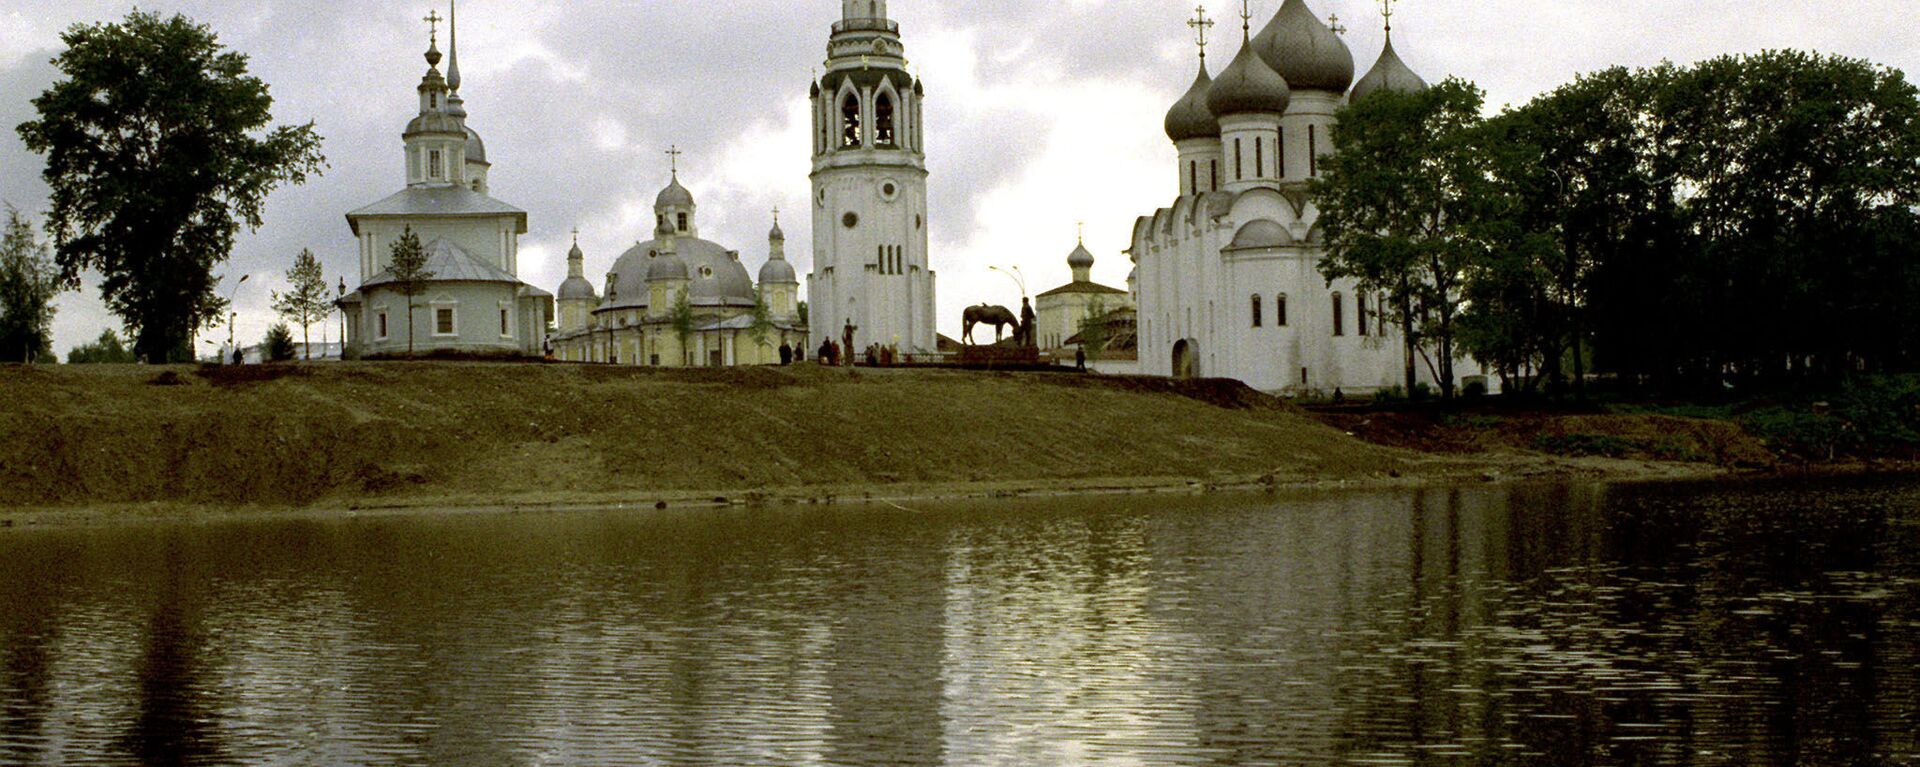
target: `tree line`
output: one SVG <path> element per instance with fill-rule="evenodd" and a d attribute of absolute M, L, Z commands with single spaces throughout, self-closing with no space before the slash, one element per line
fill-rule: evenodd
<path fill-rule="evenodd" d="M 1329 250 L 1320 271 L 1388 295 L 1384 310 L 1406 339 L 1409 391 L 1416 368 L 1425 365 L 1452 394 L 1451 359 L 1471 356 L 1502 376 L 1512 390 L 1580 391 L 1591 372 L 1607 374 L 1629 386 L 1683 392 L 1832 380 L 1859 372 L 1914 371 L 1920 353 L 1920 93 L 1900 72 L 1855 59 L 1777 51 L 1713 59 L 1690 67 L 1616 68 L 1589 74 L 1528 103 L 1488 116 L 1480 89 L 1456 78 L 1417 93 L 1379 92 L 1344 109 L 1314 192 Z"/>

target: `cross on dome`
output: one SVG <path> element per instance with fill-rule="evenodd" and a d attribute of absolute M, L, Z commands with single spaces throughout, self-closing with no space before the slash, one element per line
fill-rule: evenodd
<path fill-rule="evenodd" d="M 437 24 L 444 19 L 437 12 L 437 10 L 432 10 L 423 20 L 429 23 L 430 27 L 430 41 L 437 46 Z"/>
<path fill-rule="evenodd" d="M 1251 17 L 1250 6 L 1250 0 L 1242 0 L 1243 10 L 1241 16 L 1243 20 L 1243 44 L 1250 42 L 1250 21 Z"/>
<path fill-rule="evenodd" d="M 1395 0 L 1381 0 L 1383 9 L 1382 14 L 1385 25 L 1386 32 L 1390 35 L 1391 29 L 1391 18 L 1393 14 L 1392 7 Z"/>
<path fill-rule="evenodd" d="M 670 167 L 674 176 L 677 177 L 677 163 L 678 157 L 684 154 L 683 150 L 678 150 L 677 145 L 671 145 L 669 150 L 665 152 L 670 158 Z"/>
<path fill-rule="evenodd" d="M 1204 62 L 1206 55 L 1206 48 L 1208 44 L 1208 35 L 1215 22 L 1207 18 L 1204 5 L 1196 7 L 1196 18 L 1186 23 L 1195 30 L 1200 59 Z"/>
<path fill-rule="evenodd" d="M 1339 35 L 1343 35 L 1349 30 L 1340 23 L 1339 15 L 1334 14 L 1329 16 L 1329 26 L 1330 30 Z"/>

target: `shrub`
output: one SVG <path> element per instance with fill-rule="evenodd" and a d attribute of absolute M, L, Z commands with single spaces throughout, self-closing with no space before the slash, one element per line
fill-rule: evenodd
<path fill-rule="evenodd" d="M 284 362 L 293 360 L 296 355 L 296 349 L 289 327 L 284 323 L 273 325 L 269 330 L 265 339 L 265 347 L 266 357 L 269 362 Z"/>

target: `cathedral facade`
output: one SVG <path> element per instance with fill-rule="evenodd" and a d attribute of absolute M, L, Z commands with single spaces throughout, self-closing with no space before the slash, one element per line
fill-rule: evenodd
<path fill-rule="evenodd" d="M 656 196 L 654 237 L 637 243 L 617 258 L 605 278 L 603 295 L 585 277 L 584 254 L 576 242 L 569 254 L 569 278 L 559 287 L 559 320 L 552 341 L 552 356 L 563 361 L 659 367 L 722 367 L 781 364 L 781 347 L 804 350 L 808 342 L 806 325 L 800 315 L 798 275 L 784 253 L 785 237 L 776 220 L 769 235 L 769 254 L 756 285 L 741 261 L 740 252 L 699 237 L 696 200 L 679 181 L 676 170 L 668 186 Z"/>
<path fill-rule="evenodd" d="M 813 122 L 813 270 L 809 280 L 809 302 L 815 347 L 825 340 L 838 340 L 852 327 L 855 349 L 889 345 L 906 354 L 935 353 L 935 276 L 928 257 L 927 180 L 923 130 L 924 87 L 908 72 L 898 25 L 887 17 L 886 0 L 843 0 L 843 19 L 833 25 L 824 75 L 810 87 Z"/>
<path fill-rule="evenodd" d="M 359 288 L 340 298 L 350 353 L 365 356 L 448 353 L 535 357 L 542 353 L 553 309 L 553 296 L 518 279 L 519 236 L 528 232 L 527 212 L 488 196 L 490 165 L 481 136 L 466 124 L 468 115 L 460 90 L 456 29 L 452 34 L 444 77 L 438 68 L 443 58 L 434 38 L 426 55 L 429 69 L 417 89 L 419 111 L 403 133 L 406 186 L 400 192 L 346 215 L 358 244 Z M 424 293 L 404 296 L 390 269 L 392 245 L 410 231 L 426 248 L 428 277 Z"/>
<path fill-rule="evenodd" d="M 1233 61 L 1215 78 L 1208 74 L 1203 44 L 1199 71 L 1191 87 L 1167 114 L 1164 127 L 1177 149 L 1179 194 L 1169 206 L 1137 220 L 1129 252 L 1137 268 L 1129 286 L 1137 292 L 1140 367 L 1149 375 L 1234 378 L 1263 391 L 1289 393 L 1370 392 L 1405 384 L 1406 352 L 1398 331 L 1379 310 L 1384 296 L 1361 291 L 1353 280 L 1327 281 L 1317 269 L 1326 249 L 1306 182 L 1320 175 L 1319 159 L 1333 150 L 1331 135 L 1338 109 L 1382 89 L 1413 91 L 1428 87 L 1395 53 L 1390 38 L 1373 69 L 1355 83 L 1355 61 L 1346 43 L 1299 0 L 1287 0 L 1259 35 L 1243 23 L 1243 43 Z M 1479 368 L 1462 362 L 1461 375 L 1472 375 Z M 1193 24 L 1204 33 L 1209 23 L 1202 16 Z M 1432 380 L 1423 363 L 1420 380 Z"/>

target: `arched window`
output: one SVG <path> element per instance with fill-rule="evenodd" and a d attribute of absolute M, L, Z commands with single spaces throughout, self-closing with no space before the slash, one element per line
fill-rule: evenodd
<path fill-rule="evenodd" d="M 858 96 L 849 93 L 842 107 L 843 125 L 842 147 L 858 147 L 862 145 L 861 130 L 861 115 L 860 104 Z"/>
<path fill-rule="evenodd" d="M 875 105 L 876 120 L 875 129 L 875 144 L 889 147 L 895 143 L 894 126 L 894 107 L 891 98 L 883 92 L 877 98 Z"/>
<path fill-rule="evenodd" d="M 1218 191 L 1218 180 L 1219 176 L 1218 165 L 1218 160 L 1210 160 L 1210 191 Z"/>
<path fill-rule="evenodd" d="M 1369 333 L 1369 326 L 1368 322 L 1369 316 L 1367 305 L 1367 298 L 1364 293 L 1357 293 L 1356 297 L 1357 319 L 1357 327 L 1358 335 L 1366 337 Z"/>
<path fill-rule="evenodd" d="M 1276 327 L 1286 327 L 1288 324 L 1287 307 L 1287 296 L 1284 294 L 1276 294 L 1274 301 L 1275 307 L 1274 311 Z"/>
<path fill-rule="evenodd" d="M 1309 125 L 1309 156 L 1310 168 L 1309 175 L 1317 177 L 1318 173 L 1317 168 L 1318 151 L 1317 150 L 1317 135 L 1316 126 Z"/>
<path fill-rule="evenodd" d="M 1235 177 L 1236 181 L 1243 179 L 1244 175 L 1243 161 L 1242 157 L 1243 153 L 1242 140 L 1236 137 L 1234 144 L 1235 164 L 1234 162 Z"/>
<path fill-rule="evenodd" d="M 1345 335 L 1344 314 L 1344 303 L 1342 294 L 1336 293 L 1332 295 L 1333 335 L 1337 337 Z"/>
<path fill-rule="evenodd" d="M 1191 194 L 1197 194 L 1201 191 L 1197 181 L 1197 161 L 1189 161 L 1189 189 Z"/>
<path fill-rule="evenodd" d="M 1263 325 L 1263 309 L 1261 296 L 1256 294 L 1251 297 L 1251 327 L 1260 329 Z"/>
<path fill-rule="evenodd" d="M 1278 132 L 1278 139 L 1276 143 L 1277 165 L 1277 172 L 1276 176 L 1283 179 L 1286 177 L 1285 160 L 1286 156 L 1285 147 L 1285 138 L 1284 127 L 1281 127 Z"/>

